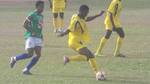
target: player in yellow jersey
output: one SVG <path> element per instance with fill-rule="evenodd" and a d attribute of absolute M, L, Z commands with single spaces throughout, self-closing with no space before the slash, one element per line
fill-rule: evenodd
<path fill-rule="evenodd" d="M 50 7 L 52 11 L 53 15 L 53 20 L 54 32 L 56 32 L 56 33 L 62 30 L 62 27 L 63 29 L 65 24 L 64 21 L 64 8 L 65 10 L 67 0 L 49 0 L 50 4 Z"/>
<path fill-rule="evenodd" d="M 120 19 L 120 15 L 122 10 L 122 1 L 120 0 L 112 0 L 112 1 L 107 11 L 106 17 L 105 20 L 106 33 L 104 37 L 101 38 L 99 47 L 98 48 L 95 54 L 97 56 L 102 56 L 102 50 L 106 42 L 110 37 L 112 33 L 112 31 L 116 32 L 119 36 L 117 39 L 116 45 L 114 53 L 114 56 L 120 57 L 124 57 L 126 56 L 120 53 L 120 49 L 122 44 L 122 42 L 125 36 L 121 23 Z"/>
<path fill-rule="evenodd" d="M 89 11 L 89 9 L 87 5 L 82 5 L 79 10 L 79 14 L 74 14 L 71 19 L 70 24 L 68 28 L 68 29 L 63 32 L 60 33 L 59 36 L 63 36 L 69 34 L 69 38 L 68 43 L 69 47 L 79 53 L 79 55 L 71 56 L 69 57 L 65 56 L 64 59 L 64 64 L 67 64 L 68 62 L 75 61 L 88 61 L 96 75 L 97 80 L 104 80 L 105 78 L 104 74 L 103 72 L 99 72 L 99 71 L 96 61 L 95 57 L 91 51 L 86 47 L 88 46 L 86 46 L 89 41 L 90 38 L 88 30 L 86 23 L 88 21 L 90 21 L 100 16 L 105 12 L 103 10 L 101 13 L 94 16 L 89 17 L 85 17 L 88 15 Z"/>

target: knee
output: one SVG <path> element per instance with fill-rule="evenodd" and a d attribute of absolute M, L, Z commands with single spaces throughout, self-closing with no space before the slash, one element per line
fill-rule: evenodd
<path fill-rule="evenodd" d="M 58 13 L 54 13 L 53 15 L 55 19 L 56 18 L 58 17 Z"/>
<path fill-rule="evenodd" d="M 41 53 L 36 53 L 36 57 L 40 58 L 41 57 Z"/>
<path fill-rule="evenodd" d="M 109 39 L 112 33 L 112 31 L 111 30 L 107 30 L 105 37 L 107 39 Z"/>
<path fill-rule="evenodd" d="M 125 34 L 123 33 L 121 33 L 120 36 L 120 38 L 125 38 Z"/>
<path fill-rule="evenodd" d="M 33 53 L 28 53 L 28 58 L 31 58 L 33 55 Z"/>
<path fill-rule="evenodd" d="M 122 38 L 125 38 L 125 34 L 124 35 L 123 33 Z"/>
<path fill-rule="evenodd" d="M 125 34 L 122 28 L 118 28 L 116 31 L 120 37 L 121 38 L 125 38 Z"/>
<path fill-rule="evenodd" d="M 109 39 L 110 37 L 111 36 L 105 35 L 105 39 Z"/>
<path fill-rule="evenodd" d="M 41 54 L 36 54 L 36 57 L 40 58 L 41 56 Z"/>
<path fill-rule="evenodd" d="M 35 55 L 37 56 L 35 57 L 39 59 L 41 56 L 39 55 Z"/>
<path fill-rule="evenodd" d="M 60 18 L 63 19 L 64 17 L 64 13 L 60 13 Z"/>
<path fill-rule="evenodd" d="M 87 58 L 88 60 L 92 58 L 95 58 L 94 54 L 90 53 L 88 53 Z"/>

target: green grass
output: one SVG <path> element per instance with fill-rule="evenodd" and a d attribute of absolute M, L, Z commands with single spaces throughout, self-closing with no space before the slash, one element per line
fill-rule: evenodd
<path fill-rule="evenodd" d="M 14 69 L 10 69 L 9 64 L 9 58 L 17 54 L 24 52 L 24 43 L 23 34 L 24 30 L 22 26 L 23 21 L 28 13 L 34 8 L 34 3 L 27 2 L 11 3 L 0 3 L 0 29 L 1 27 L 0 36 L 0 52 L 1 56 L 0 63 L 0 84 L 59 84 L 150 84 L 150 58 L 149 54 L 150 46 L 149 48 L 150 43 L 149 30 L 150 32 L 149 26 L 150 4 L 149 6 L 150 0 L 125 0 L 124 6 L 124 10 L 121 18 L 122 18 L 123 25 L 126 33 L 126 38 L 122 48 L 122 52 L 128 57 L 124 58 L 116 58 L 112 56 L 116 38 L 116 34 L 113 34 L 111 38 L 108 42 L 104 50 L 105 57 L 97 58 L 98 65 L 104 69 L 106 73 L 107 79 L 106 81 L 96 81 L 92 71 L 86 62 L 76 63 L 77 62 L 72 62 L 66 66 L 63 66 L 63 61 L 62 59 L 64 55 L 70 56 L 77 54 L 77 53 L 67 47 L 67 37 L 61 38 L 57 38 L 53 32 L 52 21 L 52 13 L 51 15 L 48 8 L 48 4 L 46 4 L 46 8 L 44 13 L 45 21 L 44 37 L 45 36 L 44 42 L 45 46 L 44 45 L 42 56 L 38 64 L 34 67 L 32 71 L 34 75 L 30 76 L 26 76 L 22 75 L 22 70 L 29 60 L 19 61 L 16 65 Z M 80 4 L 89 4 L 91 10 L 90 15 L 97 13 L 100 10 L 104 8 L 104 0 L 70 0 L 68 5 L 72 7 L 67 8 L 66 12 L 66 16 L 65 18 L 67 25 L 72 14 L 76 13 L 76 11 L 79 7 Z M 94 21 L 88 23 L 89 25 L 91 36 L 92 38 L 89 47 L 94 53 L 99 43 L 99 39 L 103 36 L 104 32 L 104 27 L 103 23 L 104 17 L 97 19 Z"/>

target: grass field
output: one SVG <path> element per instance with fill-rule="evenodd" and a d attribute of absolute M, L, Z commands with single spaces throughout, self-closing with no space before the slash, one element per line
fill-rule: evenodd
<path fill-rule="evenodd" d="M 0 0 L 0 48 L 0 84 L 150 84 L 150 36 L 149 38 L 150 32 L 149 26 L 150 10 L 150 0 L 123 0 L 124 10 L 121 18 L 122 18 L 123 25 L 126 33 L 126 38 L 123 45 L 122 52 L 128 57 L 124 58 L 117 58 L 112 56 L 113 52 L 113 49 L 115 45 L 116 34 L 113 34 L 111 38 L 108 42 L 104 50 L 105 57 L 97 58 L 98 64 L 104 69 L 106 73 L 107 79 L 106 81 L 95 81 L 95 75 L 93 75 L 92 71 L 86 62 L 76 63 L 73 62 L 64 67 L 62 58 L 66 55 L 68 56 L 77 54 L 72 50 L 67 47 L 67 37 L 61 38 L 57 38 L 53 32 L 52 21 L 52 15 L 49 11 L 49 7 L 47 3 L 46 5 L 44 14 L 45 20 L 45 24 L 44 35 L 45 39 L 43 51 L 42 56 L 38 64 L 32 69 L 33 75 L 31 76 L 26 76 L 22 75 L 22 70 L 29 60 L 19 61 L 14 69 L 10 69 L 9 64 L 9 58 L 17 54 L 24 52 L 24 41 L 23 34 L 24 30 L 22 26 L 23 21 L 28 13 L 34 9 L 34 2 L 35 0 L 28 2 L 28 0 L 14 1 L 4 0 Z M 66 25 L 68 25 L 69 19 L 72 14 L 76 13 L 77 9 L 79 8 L 80 4 L 88 4 L 90 7 L 90 15 L 98 13 L 102 9 L 104 9 L 104 0 L 69 0 L 69 6 L 66 10 L 66 15 L 65 19 L 66 21 Z M 92 39 L 90 45 L 89 43 L 89 47 L 94 53 L 98 45 L 99 39 L 104 35 L 104 27 L 103 23 L 104 17 L 95 20 L 89 23 L 88 22 Z"/>

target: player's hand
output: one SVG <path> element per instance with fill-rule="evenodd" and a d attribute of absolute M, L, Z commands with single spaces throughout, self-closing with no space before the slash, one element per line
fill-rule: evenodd
<path fill-rule="evenodd" d="M 34 32 L 32 32 L 32 36 L 36 36 L 36 33 Z"/>
<path fill-rule="evenodd" d="M 57 37 L 63 37 L 65 35 L 61 32 L 59 33 L 57 33 Z"/>

